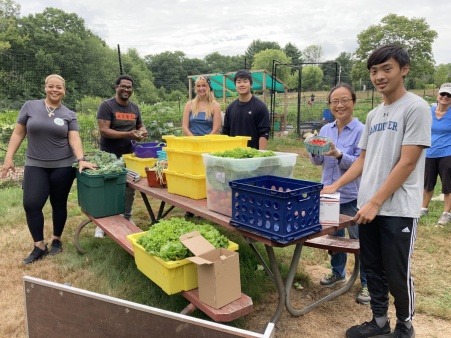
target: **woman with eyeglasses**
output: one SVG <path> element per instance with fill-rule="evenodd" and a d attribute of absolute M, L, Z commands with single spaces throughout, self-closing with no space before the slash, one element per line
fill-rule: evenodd
<path fill-rule="evenodd" d="M 351 86 L 345 83 L 339 83 L 329 92 L 328 99 L 330 110 L 335 118 L 335 121 L 328 123 L 321 128 L 319 135 L 329 138 L 333 140 L 330 151 L 321 155 L 309 155 L 312 164 L 322 166 L 322 183 L 325 185 L 330 185 L 343 175 L 359 156 L 361 149 L 357 146 L 365 125 L 353 116 L 354 107 L 356 100 L 356 95 Z M 345 268 L 347 259 L 347 253 L 331 253 L 331 272 L 320 280 L 320 284 L 327 287 L 331 287 L 336 284 L 346 282 L 346 272 Z M 351 216 L 355 216 L 357 209 L 357 198 L 360 181 L 360 179 L 356 179 L 339 189 L 340 197 L 340 213 Z M 361 289 L 356 298 L 357 302 L 367 305 L 370 301 L 370 297 L 367 286 L 366 275 L 361 265 L 360 270 Z M 347 227 L 350 238 L 358 239 L 358 226 Z M 338 231 L 333 235 L 337 236 L 344 237 L 345 233 L 344 229 Z"/>
<path fill-rule="evenodd" d="M 437 97 L 437 105 L 431 108 L 432 119 L 431 136 L 431 147 L 426 150 L 425 172 L 423 200 L 421 211 L 422 216 L 427 215 L 428 211 L 428 207 L 432 197 L 437 180 L 438 175 L 442 183 L 442 192 L 444 195 L 444 209 L 437 223 L 442 226 L 451 222 L 451 151 L 451 83 L 444 83 L 440 88 Z"/>
<path fill-rule="evenodd" d="M 221 112 L 219 103 L 215 99 L 210 80 L 207 76 L 199 76 L 195 82 L 195 88 L 194 90 L 196 95 L 194 99 L 187 102 L 184 109 L 182 123 L 182 128 L 184 136 L 201 136 L 209 134 L 217 134 L 220 130 L 222 122 Z"/>
<path fill-rule="evenodd" d="M 27 101 L 20 110 L 16 125 L 10 139 L 2 170 L 1 177 L 5 178 L 9 170 L 15 171 L 13 158 L 26 136 L 28 142 L 27 147 L 23 183 L 23 206 L 25 211 L 28 227 L 34 242 L 34 247 L 31 253 L 23 260 L 23 264 L 29 264 L 41 259 L 48 255 L 55 255 L 63 251 L 61 239 L 67 218 L 67 206 L 68 196 L 75 178 L 75 168 L 71 165 L 78 160 L 80 171 L 86 168 L 93 169 L 95 165 L 84 160 L 82 145 L 76 114 L 61 103 L 66 93 L 65 80 L 57 74 L 51 74 L 45 80 L 45 99 Z M 51 204 L 53 229 L 50 250 L 44 240 L 44 219 L 43 208 L 49 198 Z"/>

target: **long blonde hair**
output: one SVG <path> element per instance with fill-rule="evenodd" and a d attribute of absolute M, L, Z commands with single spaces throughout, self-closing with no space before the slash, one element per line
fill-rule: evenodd
<path fill-rule="evenodd" d="M 197 78 L 195 82 L 195 90 L 196 96 L 191 102 L 191 111 L 193 116 L 197 116 L 200 111 L 199 110 L 199 105 L 200 101 L 197 95 L 197 90 L 196 92 L 197 84 L 198 84 L 203 81 L 207 84 L 207 92 L 206 109 L 205 113 L 206 115 L 206 119 L 211 119 L 213 115 L 213 111 L 214 105 L 217 102 L 214 96 L 214 94 L 212 90 L 210 79 L 207 77 L 202 75 Z"/>

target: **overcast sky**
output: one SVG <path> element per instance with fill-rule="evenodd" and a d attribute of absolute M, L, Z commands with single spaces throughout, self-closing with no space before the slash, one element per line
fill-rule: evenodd
<path fill-rule="evenodd" d="M 335 59 L 341 52 L 354 52 L 357 47 L 357 35 L 371 25 L 379 24 L 381 19 L 388 14 L 392 13 L 410 18 L 425 18 L 430 27 L 439 34 L 433 45 L 433 53 L 436 64 L 451 63 L 451 1 L 403 0 L 392 1 L 370 0 L 296 0 L 157 0 L 16 0 L 21 6 L 21 15 L 41 12 L 47 7 L 59 8 L 69 13 L 75 13 L 85 20 L 85 26 L 106 41 L 111 48 L 115 48 L 119 44 L 123 53 L 129 48 L 136 48 L 141 56 L 169 51 L 181 51 L 191 58 L 201 58 L 213 52 L 218 52 L 223 55 L 243 55 L 252 40 L 277 41 L 282 48 L 289 41 L 301 50 L 310 45 L 319 45 L 323 48 L 325 60 Z"/>

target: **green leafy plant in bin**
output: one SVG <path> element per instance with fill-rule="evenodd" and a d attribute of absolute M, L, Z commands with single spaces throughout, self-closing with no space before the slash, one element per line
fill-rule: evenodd
<path fill-rule="evenodd" d="M 199 231 L 202 236 L 206 239 L 216 248 L 227 248 L 229 244 L 229 240 L 210 224 L 195 224 L 182 218 L 169 218 L 161 221 L 150 228 L 150 229 L 137 239 L 137 243 L 143 247 L 145 251 L 151 255 L 159 257 L 166 261 L 171 261 L 183 259 L 194 255 L 180 242 L 179 237 L 184 234 L 194 231 Z"/>
<path fill-rule="evenodd" d="M 239 159 L 254 158 L 275 156 L 275 153 L 272 151 L 260 151 L 256 149 L 252 148 L 234 148 L 234 149 L 211 153 L 210 155 L 219 157 L 223 157 Z"/>
<path fill-rule="evenodd" d="M 89 175 L 107 174 L 112 173 L 120 173 L 124 171 L 124 162 L 122 158 L 118 159 L 115 154 L 99 150 L 91 154 L 85 156 L 86 161 L 96 164 L 97 168 L 93 170 L 91 169 L 85 169 L 84 172 Z M 73 164 L 73 167 L 79 169 L 79 162 Z"/>
<path fill-rule="evenodd" d="M 206 167 L 207 180 L 212 188 L 219 191 L 229 190 L 229 182 L 238 179 L 245 177 L 254 177 L 266 175 L 270 175 L 284 177 L 288 177 L 292 175 L 293 170 L 293 166 L 286 166 L 282 158 L 278 156 L 274 151 L 262 151 L 252 148 L 234 148 L 234 149 L 218 152 L 213 152 L 208 155 L 220 157 L 211 162 L 214 164 Z M 255 169 L 253 165 L 246 167 L 240 166 L 238 171 L 233 161 L 239 162 L 241 160 L 251 159 L 253 158 L 259 158 L 258 163 L 260 164 Z M 217 173 L 223 173 L 223 180 L 217 180 Z"/>

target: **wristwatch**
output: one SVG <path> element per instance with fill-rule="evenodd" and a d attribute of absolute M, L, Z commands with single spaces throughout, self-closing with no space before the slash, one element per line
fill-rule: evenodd
<path fill-rule="evenodd" d="M 79 158 L 78 157 L 77 162 L 83 161 L 86 161 L 85 157 L 81 157 L 83 158 Z"/>

